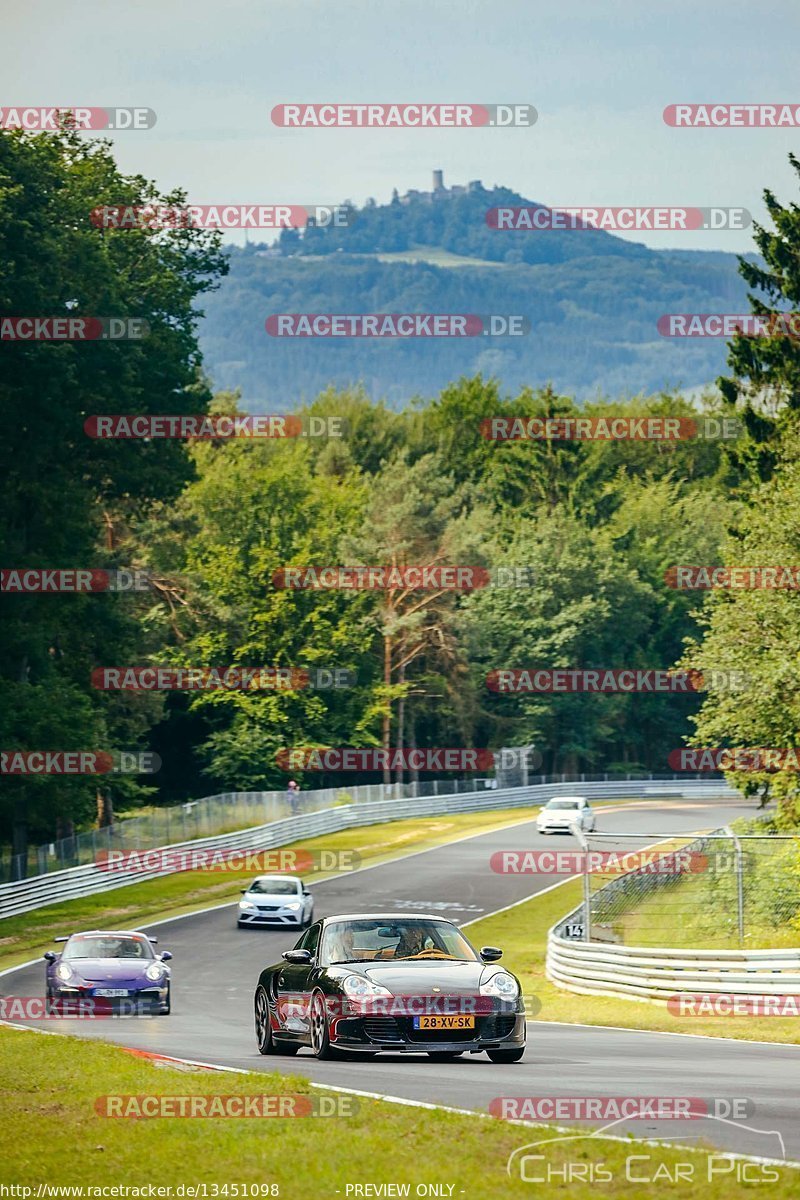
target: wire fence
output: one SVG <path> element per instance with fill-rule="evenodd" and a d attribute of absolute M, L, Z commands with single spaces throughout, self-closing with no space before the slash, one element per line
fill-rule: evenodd
<path fill-rule="evenodd" d="M 496 784 L 485 777 L 466 780 L 441 780 L 412 784 L 371 784 L 301 792 L 290 798 L 288 791 L 232 792 L 194 800 L 175 806 L 154 809 L 145 814 L 117 819 L 110 825 L 85 831 L 49 843 L 29 846 L 25 854 L 11 854 L 9 850 L 0 851 L 0 882 L 8 882 L 95 862 L 99 852 L 114 850 L 145 850 L 235 831 L 340 805 L 416 796 L 447 795 L 467 791 L 481 791 Z"/>
<path fill-rule="evenodd" d="M 369 803 L 380 800 L 453 795 L 498 787 L 502 788 L 565 783 L 574 784 L 631 781 L 659 783 L 675 781 L 675 795 L 684 793 L 688 784 L 718 785 L 722 778 L 705 773 L 701 776 L 655 774 L 642 772 L 568 775 L 564 773 L 546 775 L 531 773 L 523 759 L 513 762 L 513 751 L 500 751 L 495 776 L 385 784 L 379 783 L 304 791 L 291 800 L 287 791 L 231 792 L 190 801 L 179 805 L 153 809 L 142 815 L 118 818 L 110 825 L 81 832 L 52 842 L 29 846 L 25 854 L 11 854 L 9 848 L 0 848 L 0 884 L 95 862 L 99 852 L 114 850 L 141 850 L 213 836 L 345 804 Z"/>
<path fill-rule="evenodd" d="M 663 835 L 633 835 L 587 834 L 584 878 L 584 903 L 580 912 L 572 915 L 569 937 L 643 947 L 705 948 L 795 947 L 800 937 L 800 835 L 742 832 L 726 827 L 701 836 L 683 835 L 664 840 Z"/>

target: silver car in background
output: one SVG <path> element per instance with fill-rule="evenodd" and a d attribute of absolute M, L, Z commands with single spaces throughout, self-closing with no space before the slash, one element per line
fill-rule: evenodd
<path fill-rule="evenodd" d="M 237 921 L 238 928 L 257 926 L 287 926 L 304 928 L 311 924 L 314 911 L 313 898 L 298 876 L 278 875 L 274 876 L 261 876 L 252 881 L 242 892 L 242 899 L 238 904 Z"/>
<path fill-rule="evenodd" d="M 596 827 L 595 815 L 586 797 L 578 796 L 561 796 L 552 799 L 547 803 L 536 818 L 538 832 L 542 834 L 560 832 L 571 833 L 576 825 L 586 832 L 593 832 Z"/>

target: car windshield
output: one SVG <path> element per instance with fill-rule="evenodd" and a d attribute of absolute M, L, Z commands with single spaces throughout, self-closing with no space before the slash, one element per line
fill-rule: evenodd
<path fill-rule="evenodd" d="M 112 958 L 149 960 L 154 958 L 154 953 L 150 943 L 146 938 L 140 937 L 101 934 L 97 935 L 72 937 L 66 945 L 62 955 L 63 960 L 88 959 L 112 959 Z"/>
<path fill-rule="evenodd" d="M 326 926 L 319 960 L 326 964 L 371 961 L 443 960 L 480 961 L 476 952 L 456 927 L 447 921 L 419 919 L 402 919 L 394 920 L 383 918 L 333 922 Z"/>
<path fill-rule="evenodd" d="M 581 806 L 579 801 L 552 801 L 547 804 L 547 809 L 554 810 L 576 809 Z"/>
<path fill-rule="evenodd" d="M 294 880 L 283 878 L 256 879 L 248 888 L 249 893 L 276 895 L 297 895 L 300 890 L 300 885 Z"/>

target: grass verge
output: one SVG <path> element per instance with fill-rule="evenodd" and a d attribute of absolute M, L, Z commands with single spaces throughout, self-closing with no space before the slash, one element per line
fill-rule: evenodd
<path fill-rule="evenodd" d="M 0 1027 L 0 1078 L 4 1094 L 5 1145 L 0 1170 L 0 1182 L 29 1188 L 35 1198 L 38 1184 L 83 1188 L 125 1185 L 130 1189 L 152 1185 L 174 1189 L 164 1195 L 209 1196 L 279 1195 L 283 1200 L 315 1200 L 334 1196 L 419 1194 L 418 1185 L 444 1185 L 444 1191 L 426 1193 L 478 1200 L 532 1196 L 531 1184 L 506 1175 L 506 1160 L 515 1149 L 559 1133 L 546 1127 L 526 1128 L 503 1122 L 358 1098 L 356 1114 L 345 1117 L 262 1118 L 106 1117 L 95 1108 L 102 1097 L 324 1095 L 302 1078 L 273 1074 L 180 1073 L 163 1069 L 114 1047 L 69 1037 L 48 1037 Z M 586 1179 L 570 1184 L 570 1200 L 585 1200 L 598 1189 L 585 1176 L 600 1166 L 612 1176 L 602 1187 L 603 1196 L 617 1200 L 631 1193 L 630 1177 L 650 1176 L 649 1195 L 709 1200 L 750 1196 L 753 1184 L 737 1183 L 733 1174 L 720 1175 L 724 1162 L 700 1152 L 584 1138 L 532 1149 L 547 1156 L 536 1168 L 563 1171 L 567 1162 L 577 1165 Z M 797 1195 L 798 1172 L 788 1167 L 756 1167 L 774 1172 L 768 1193 L 777 1200 Z M 408 1186 L 409 1191 L 348 1191 L 358 1184 Z M 683 1166 L 683 1184 L 670 1182 L 680 1162 Z M 711 1163 L 718 1174 L 707 1182 Z M 478 1066 L 464 1065 L 466 1075 Z"/>
<path fill-rule="evenodd" d="M 662 1005 L 605 996 L 580 995 L 557 988 L 545 976 L 546 941 L 549 928 L 582 902 L 582 881 L 568 881 L 552 890 L 501 913 L 469 924 L 466 932 L 474 945 L 497 945 L 504 949 L 503 963 L 519 977 L 526 995 L 536 997 L 542 1005 L 536 1020 L 626 1027 L 634 1029 L 800 1044 L 800 1029 L 796 1018 L 674 1016 Z"/>

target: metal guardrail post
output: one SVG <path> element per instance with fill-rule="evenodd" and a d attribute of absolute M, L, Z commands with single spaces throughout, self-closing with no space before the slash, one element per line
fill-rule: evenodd
<path fill-rule="evenodd" d="M 589 845 L 585 832 L 576 824 L 573 832 L 581 847 L 584 857 L 583 877 L 584 941 L 588 943 L 591 939 L 591 886 L 588 855 Z"/>
<path fill-rule="evenodd" d="M 736 858 L 737 890 L 737 903 L 738 933 L 740 945 L 744 945 L 745 928 L 744 921 L 744 902 L 743 871 L 744 865 L 742 848 L 740 839 L 730 826 L 726 826 L 723 831 L 730 836 L 734 843 Z"/>

